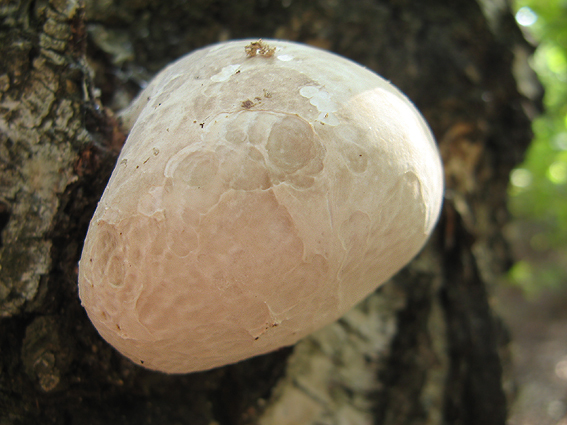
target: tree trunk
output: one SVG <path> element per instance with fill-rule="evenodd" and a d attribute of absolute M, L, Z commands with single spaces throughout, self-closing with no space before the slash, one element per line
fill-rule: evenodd
<path fill-rule="evenodd" d="M 508 219 L 505 203 L 509 171 L 520 161 L 531 137 L 529 115 L 539 108 L 539 100 L 522 96 L 512 71 L 527 68 L 525 60 L 530 51 L 509 10 L 490 1 L 320 0 L 213 0 L 129 1 L 111 0 L 0 1 L 0 213 L 0 424 L 263 424 L 438 424 L 503 425 L 513 385 L 508 378 L 507 334 L 490 308 L 490 287 L 509 264 L 509 254 L 501 232 Z M 284 38 L 308 43 L 340 53 L 378 72 L 405 92 L 425 115 L 439 143 L 445 165 L 446 189 L 444 209 L 437 230 L 422 253 L 405 269 L 340 320 L 299 342 L 296 346 L 219 369 L 182 376 L 170 376 L 142 369 L 123 358 L 97 335 L 77 297 L 77 264 L 88 223 L 125 138 L 113 112 L 126 104 L 150 76 L 172 60 L 196 48 L 224 39 L 246 37 Z"/>

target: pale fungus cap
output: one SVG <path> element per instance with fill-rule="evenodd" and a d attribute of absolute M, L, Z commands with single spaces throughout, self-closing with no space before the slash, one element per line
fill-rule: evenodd
<path fill-rule="evenodd" d="M 138 365 L 170 373 L 183 373 L 214 368 L 289 345 L 342 315 L 410 261 L 424 245 L 438 218 L 443 194 L 442 167 L 436 145 L 424 120 L 402 93 L 376 74 L 340 56 L 305 45 L 275 40 L 260 41 L 240 40 L 209 46 L 183 57 L 160 72 L 123 117 L 131 131 L 94 216 L 86 238 L 79 271 L 79 294 L 91 321 L 106 340 Z"/>

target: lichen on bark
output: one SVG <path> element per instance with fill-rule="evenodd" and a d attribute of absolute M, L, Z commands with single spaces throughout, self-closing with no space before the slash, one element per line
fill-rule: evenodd
<path fill-rule="evenodd" d="M 0 192 L 0 199 L 6 210 L 5 219 L 2 225 L 2 244 L 0 248 L 0 317 L 9 317 L 19 312 L 25 303 L 31 301 L 38 293 L 39 286 L 52 267 L 50 255 L 52 244 L 49 236 L 59 205 L 59 197 L 76 178 L 73 167 L 79 147 L 89 142 L 89 136 L 82 123 L 83 88 L 75 75 L 69 69 L 69 57 L 77 41 L 72 33 L 72 20 L 76 19 L 80 9 L 77 2 L 53 2 L 48 5 L 37 3 L 33 15 L 27 18 L 44 27 L 33 43 L 29 41 L 33 29 L 23 16 L 14 20 L 12 32 L 4 35 L 0 55 L 11 58 L 0 69 L 2 84 L 0 96 L 0 126 L 2 149 Z M 27 10 L 20 10 L 13 15 L 26 14 Z"/>

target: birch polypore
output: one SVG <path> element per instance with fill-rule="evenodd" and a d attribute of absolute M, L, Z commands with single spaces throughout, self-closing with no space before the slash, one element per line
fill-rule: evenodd
<path fill-rule="evenodd" d="M 342 315 L 411 260 L 423 246 L 435 225 L 443 198 L 442 167 L 434 139 L 418 111 L 396 88 L 374 73 L 340 56 L 300 44 L 275 40 L 261 41 L 244 40 L 217 44 L 189 54 L 162 70 L 123 116 L 131 131 L 90 225 L 79 267 L 79 294 L 89 317 L 103 338 L 138 365 L 174 374 L 210 369 L 287 346 Z"/>

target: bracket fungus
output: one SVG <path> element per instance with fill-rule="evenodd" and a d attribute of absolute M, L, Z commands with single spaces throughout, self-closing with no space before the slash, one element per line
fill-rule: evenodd
<path fill-rule="evenodd" d="M 89 228 L 79 266 L 79 294 L 88 316 L 103 338 L 138 365 L 169 373 L 185 373 L 218 367 L 287 346 L 340 317 L 410 261 L 424 245 L 438 218 L 443 194 L 442 167 L 436 144 L 423 118 L 406 97 L 381 77 L 349 60 L 323 50 L 291 42 L 242 40 L 226 42 L 200 49 L 174 62 L 158 74 L 122 116 L 131 130 Z"/>

